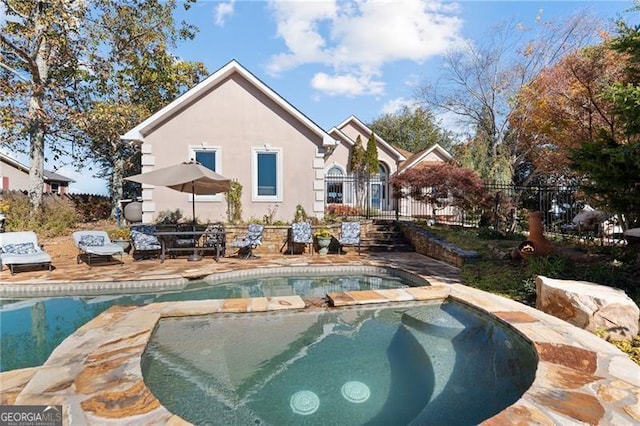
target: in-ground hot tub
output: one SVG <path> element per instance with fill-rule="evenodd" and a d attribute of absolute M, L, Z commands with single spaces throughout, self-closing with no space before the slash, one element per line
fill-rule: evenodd
<path fill-rule="evenodd" d="M 424 304 L 404 303 L 393 307 L 369 305 L 331 310 L 318 309 L 292 312 L 165 318 L 158 323 L 143 357 L 142 368 L 145 383 L 167 409 L 194 424 L 212 423 L 227 424 L 338 424 L 342 425 L 435 424 L 476 424 L 494 415 L 517 401 L 534 380 L 537 358 L 530 344 L 501 323 L 458 302 L 441 301 Z"/>

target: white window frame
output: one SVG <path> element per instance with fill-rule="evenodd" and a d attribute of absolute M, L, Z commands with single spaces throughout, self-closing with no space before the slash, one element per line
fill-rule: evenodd
<path fill-rule="evenodd" d="M 261 146 L 259 147 L 251 147 L 251 178 L 252 202 L 282 202 L 284 189 L 283 184 L 284 180 L 283 177 L 284 173 L 283 166 L 283 149 L 279 147 L 274 147 Z M 258 195 L 258 154 L 264 154 L 266 153 L 271 154 L 276 153 L 276 195 L 272 196 Z"/>
<path fill-rule="evenodd" d="M 215 152 L 215 172 L 222 175 L 222 151 L 221 147 L 217 146 L 197 145 L 189 146 L 189 159 L 195 161 L 196 159 L 196 152 L 211 151 Z M 195 195 L 195 202 L 223 202 L 223 193 L 219 193 L 212 195 Z M 189 193 L 189 202 L 193 202 L 193 196 Z"/>

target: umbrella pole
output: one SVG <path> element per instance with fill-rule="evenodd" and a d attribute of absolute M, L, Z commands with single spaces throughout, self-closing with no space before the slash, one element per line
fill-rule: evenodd
<path fill-rule="evenodd" d="M 194 188 L 195 184 L 192 180 L 192 230 L 193 234 L 192 237 L 194 241 L 194 250 L 193 254 L 188 257 L 188 261 L 198 261 L 202 260 L 202 256 L 197 252 L 197 238 L 195 233 L 196 231 L 195 205 L 195 192 Z"/>

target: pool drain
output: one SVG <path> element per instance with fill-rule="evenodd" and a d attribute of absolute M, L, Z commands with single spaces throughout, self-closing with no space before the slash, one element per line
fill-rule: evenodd
<path fill-rule="evenodd" d="M 300 391 L 291 396 L 290 405 L 294 413 L 304 415 L 309 415 L 314 413 L 318 410 L 320 402 L 318 396 L 314 392 L 308 391 Z"/>
<path fill-rule="evenodd" d="M 369 399 L 370 395 L 370 391 L 367 385 L 361 382 L 357 381 L 349 381 L 343 385 L 341 391 L 344 398 L 353 403 L 360 403 L 364 402 Z"/>

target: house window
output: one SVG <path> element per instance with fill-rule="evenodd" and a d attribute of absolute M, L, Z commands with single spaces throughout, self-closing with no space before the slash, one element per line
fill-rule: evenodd
<path fill-rule="evenodd" d="M 343 187 L 344 181 L 344 175 L 342 171 L 339 167 L 333 166 L 328 170 L 327 174 L 326 185 L 327 203 L 331 203 L 342 204 L 344 201 Z"/>
<path fill-rule="evenodd" d="M 282 201 L 283 186 L 282 155 L 281 149 L 275 148 L 262 149 L 254 148 L 252 158 L 252 193 L 254 201 Z"/>
<path fill-rule="evenodd" d="M 216 150 L 205 150 L 203 151 L 199 150 L 195 150 L 195 160 L 205 167 L 206 167 L 213 171 L 216 171 Z"/>
<path fill-rule="evenodd" d="M 190 152 L 190 158 L 195 160 L 203 166 L 218 173 L 221 173 L 221 152 L 219 148 L 211 147 L 204 148 L 200 147 L 191 147 Z M 196 195 L 195 201 L 222 201 L 222 194 L 212 194 L 210 195 Z"/>
<path fill-rule="evenodd" d="M 51 193 L 55 194 L 59 194 L 59 184 L 57 183 L 51 183 L 50 185 L 51 189 Z"/>

